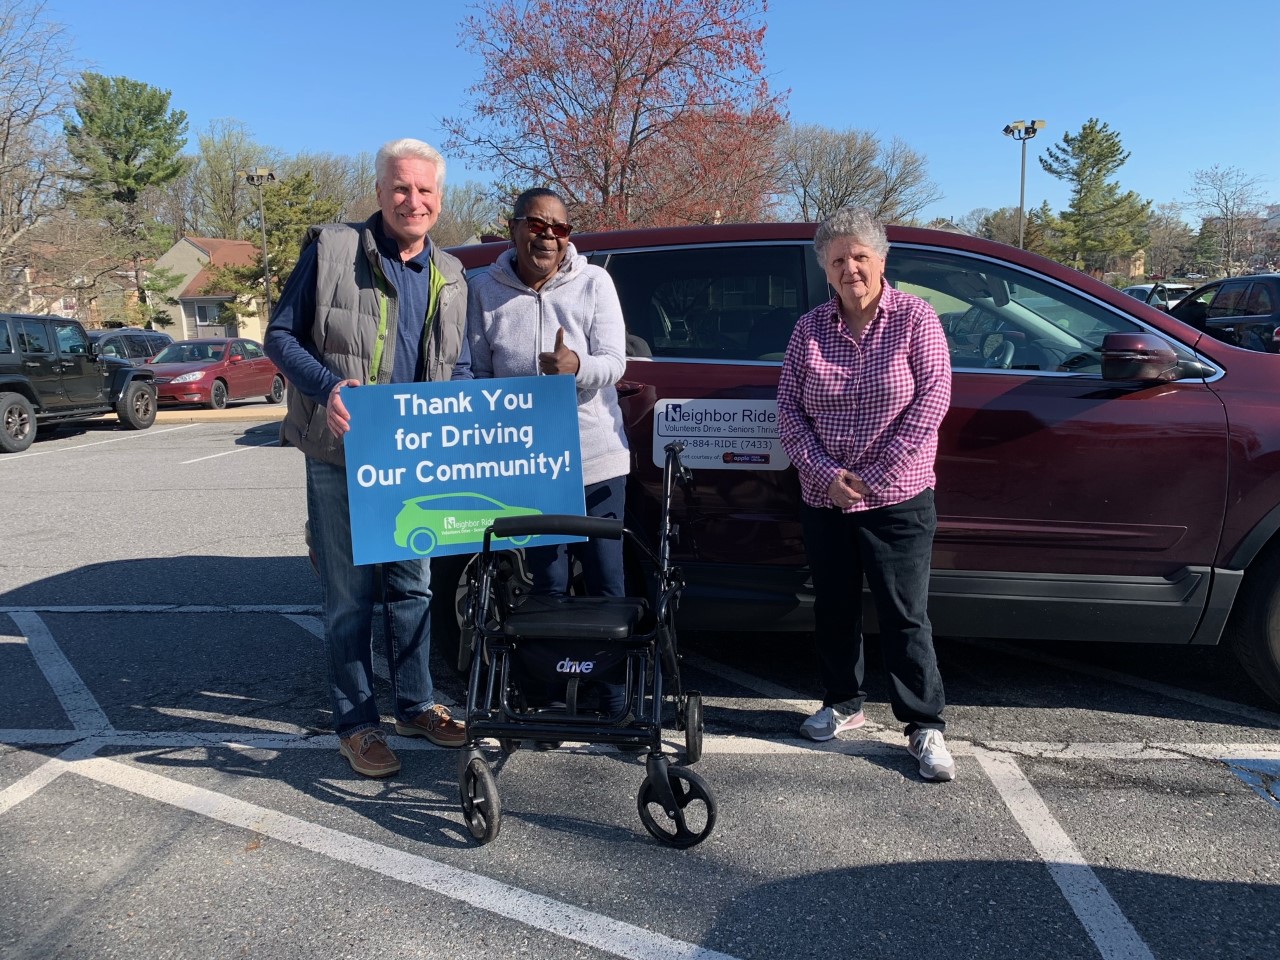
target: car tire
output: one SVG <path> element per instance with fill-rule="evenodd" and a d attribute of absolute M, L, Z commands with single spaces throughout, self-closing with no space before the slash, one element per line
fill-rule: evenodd
<path fill-rule="evenodd" d="M 215 380 L 210 389 L 210 398 L 207 405 L 209 409 L 220 410 L 225 409 L 227 402 L 227 385 L 220 380 Z"/>
<path fill-rule="evenodd" d="M 285 389 L 285 383 L 284 379 L 281 375 L 277 374 L 273 379 L 270 393 L 265 398 L 268 403 L 279 404 L 284 399 Z"/>
<path fill-rule="evenodd" d="M 17 453 L 27 450 L 34 441 L 37 429 L 37 423 L 34 409 L 26 397 L 17 393 L 0 393 L 0 451 L 8 453 Z"/>
<path fill-rule="evenodd" d="M 1227 641 L 1240 664 L 1251 679 L 1273 700 L 1280 703 L 1280 544 L 1274 544 L 1249 566 L 1227 628 Z"/>
<path fill-rule="evenodd" d="M 156 395 L 154 389 L 150 384 L 140 381 L 133 381 L 126 387 L 123 397 L 114 405 L 121 426 L 131 430 L 142 430 L 151 427 L 155 421 L 157 413 Z"/>

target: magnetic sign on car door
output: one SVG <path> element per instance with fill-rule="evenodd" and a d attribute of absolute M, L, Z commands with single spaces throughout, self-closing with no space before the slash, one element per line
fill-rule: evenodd
<path fill-rule="evenodd" d="M 776 400 L 702 399 L 670 399 L 657 402 L 654 409 L 653 462 L 660 467 L 665 461 L 665 445 L 673 440 L 680 440 L 686 445 L 681 459 L 690 468 L 782 470 L 790 466 L 790 460 L 779 442 Z"/>

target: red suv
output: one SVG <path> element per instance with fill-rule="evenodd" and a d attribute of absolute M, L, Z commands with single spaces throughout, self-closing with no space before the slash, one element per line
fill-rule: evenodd
<path fill-rule="evenodd" d="M 930 610 L 938 635 L 1036 640 L 1122 640 L 1209 645 L 1229 637 L 1251 676 L 1280 701 L 1280 366 L 1275 357 L 1230 346 L 1074 270 L 1017 249 L 949 232 L 890 227 L 889 283 L 929 300 L 941 318 L 951 349 L 954 401 L 942 426 L 937 466 L 939 527 L 934 554 Z M 721 629 L 807 629 L 812 599 L 797 516 L 798 480 L 777 440 L 774 404 L 780 361 L 796 318 L 831 295 L 812 251 L 813 225 L 765 224 L 683 228 L 575 236 L 576 249 L 611 272 L 628 324 L 629 363 L 619 390 L 634 458 L 627 504 L 633 527 L 654 530 L 664 443 L 683 438 L 695 488 L 677 501 L 678 561 L 690 583 L 680 615 L 683 626 Z M 509 244 L 489 243 L 452 250 L 472 272 L 486 268 Z"/>

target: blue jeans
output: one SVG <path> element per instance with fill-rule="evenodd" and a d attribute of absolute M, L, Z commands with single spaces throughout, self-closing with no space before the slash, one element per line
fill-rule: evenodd
<path fill-rule="evenodd" d="M 379 565 L 354 565 L 345 468 L 306 458 L 308 521 L 321 582 L 330 690 L 336 731 L 341 737 L 380 726 L 380 715 L 373 694 L 371 631 L 380 576 L 385 615 L 386 652 L 396 719 L 407 723 L 435 705 L 434 692 L 429 669 L 430 639 L 430 562 L 423 560 L 398 561 Z"/>
<path fill-rule="evenodd" d="M 815 637 L 821 681 L 825 687 L 824 704 L 851 713 L 861 708 L 867 696 L 863 687 L 865 669 L 862 626 L 862 583 L 865 576 L 879 621 L 881 647 L 890 682 L 889 693 L 895 717 L 905 724 L 908 736 L 918 728 L 943 729 L 944 689 L 937 665 L 927 607 L 932 544 L 937 521 L 932 490 L 926 490 L 906 502 L 862 512 L 846 513 L 834 508 L 814 508 L 801 503 L 800 516 L 814 588 Z"/>
<path fill-rule="evenodd" d="M 581 563 L 587 596 L 620 597 L 626 596 L 622 540 L 593 539 L 583 542 L 531 548 L 526 551 L 526 564 L 532 579 L 532 594 L 563 596 L 569 592 L 570 559 L 575 558 Z M 626 477 L 618 477 L 586 486 L 584 492 L 587 517 L 625 519 L 625 499 Z"/>

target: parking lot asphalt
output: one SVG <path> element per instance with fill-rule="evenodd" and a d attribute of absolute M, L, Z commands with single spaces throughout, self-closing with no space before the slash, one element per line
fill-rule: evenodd
<path fill-rule="evenodd" d="M 1274 957 L 1280 930 L 1280 715 L 1223 650 L 1098 643 L 1084 646 L 940 641 L 951 741 L 961 775 L 951 784 L 921 782 L 890 709 L 877 647 L 870 647 L 868 724 L 825 745 L 795 735 L 819 688 L 805 636 L 685 633 L 683 678 L 704 695 L 708 743 L 698 769 L 720 800 L 715 833 L 693 850 L 671 850 L 651 840 L 637 817 L 643 765 L 608 748 L 572 744 L 551 752 L 486 750 L 499 781 L 504 825 L 493 844 L 477 846 L 461 818 L 457 753 L 392 736 L 405 768 L 386 782 L 360 779 L 339 756 L 328 713 L 319 586 L 305 557 L 303 456 L 274 442 L 282 407 L 255 402 L 222 411 L 174 410 L 158 429 L 128 432 L 109 420 L 40 437 L 31 450 L 0 459 L 0 478 L 14 493 L 0 508 L 7 535 L 0 584 L 0 959 L 246 957 L 274 960 L 385 955 L 426 960 L 513 957 L 547 960 L 796 960 L 800 958 L 1210 960 Z M 465 685 L 436 652 L 432 664 L 441 703 L 464 703 Z M 379 703 L 391 704 L 388 664 L 377 661 Z M 387 640 L 376 617 L 371 642 L 384 652 Z"/>

